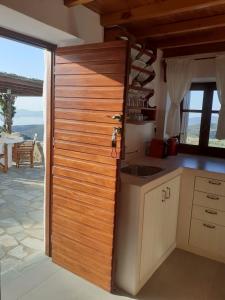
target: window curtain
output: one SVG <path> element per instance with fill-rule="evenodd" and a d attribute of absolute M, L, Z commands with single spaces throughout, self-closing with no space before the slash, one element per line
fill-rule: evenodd
<path fill-rule="evenodd" d="M 167 120 L 167 128 L 166 133 L 171 137 L 180 135 L 180 104 L 186 93 L 190 88 L 192 77 L 192 61 L 189 59 L 172 59 L 167 61 L 167 87 L 171 102 Z"/>
<path fill-rule="evenodd" d="M 216 138 L 220 140 L 225 139 L 225 56 L 221 56 L 216 58 L 216 82 L 217 86 L 218 96 L 221 106 L 218 123 L 216 135 Z"/>
<path fill-rule="evenodd" d="M 182 119 L 181 129 L 180 134 L 180 139 L 181 143 L 186 143 L 187 137 L 187 136 L 188 118 L 189 120 L 188 115 L 189 114 L 183 114 Z M 184 108 L 185 108 L 189 109 L 190 105 L 190 98 L 191 94 L 190 91 L 188 91 L 185 96 L 184 99 Z"/>

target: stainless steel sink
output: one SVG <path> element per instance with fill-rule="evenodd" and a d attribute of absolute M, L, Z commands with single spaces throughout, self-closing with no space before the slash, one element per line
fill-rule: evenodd
<path fill-rule="evenodd" d="M 163 170 L 162 168 L 158 167 L 143 165 L 129 165 L 129 166 L 121 168 L 121 172 L 131 175 L 137 176 L 140 177 L 145 177 L 153 175 Z"/>

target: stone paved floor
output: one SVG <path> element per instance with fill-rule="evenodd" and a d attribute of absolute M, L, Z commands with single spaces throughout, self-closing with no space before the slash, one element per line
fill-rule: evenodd
<path fill-rule="evenodd" d="M 0 250 L 1 270 L 3 274 L 14 268 L 18 270 L 20 268 L 27 265 L 32 261 L 36 259 L 39 255 L 43 255 L 44 247 L 44 225 L 43 220 L 44 214 L 43 210 L 44 204 L 44 168 L 41 166 L 36 166 L 32 169 L 26 166 L 23 166 L 18 169 L 14 167 L 10 168 L 7 174 L 0 172 Z"/>

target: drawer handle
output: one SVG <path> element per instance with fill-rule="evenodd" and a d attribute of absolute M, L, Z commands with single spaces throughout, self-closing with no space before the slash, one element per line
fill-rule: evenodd
<path fill-rule="evenodd" d="M 216 227 L 217 226 L 211 225 L 204 223 L 203 226 L 210 229 L 215 229 Z"/>
<path fill-rule="evenodd" d="M 166 191 L 164 190 L 162 190 L 162 202 L 165 202 L 166 198 Z"/>
<path fill-rule="evenodd" d="M 212 215 L 217 215 L 218 214 L 217 211 L 213 211 L 213 210 L 206 209 L 205 212 Z"/>
<path fill-rule="evenodd" d="M 205 196 L 209 199 L 214 200 L 220 200 L 220 198 L 218 196 L 210 195 Z"/>
<path fill-rule="evenodd" d="M 219 185 L 217 186 L 221 185 L 221 182 L 220 182 L 216 180 L 209 180 L 208 183 L 214 185 Z"/>
<path fill-rule="evenodd" d="M 171 195 L 171 191 L 169 187 L 166 187 L 166 199 L 169 199 Z"/>

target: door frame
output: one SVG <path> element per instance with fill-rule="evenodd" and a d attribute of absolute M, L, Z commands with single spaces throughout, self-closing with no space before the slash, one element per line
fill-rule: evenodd
<path fill-rule="evenodd" d="M 54 62 L 55 52 L 57 45 L 32 37 L 1 27 L 0 28 L 0 37 L 5 38 L 28 45 L 33 46 L 47 50 L 51 53 L 51 59 L 48 63 L 48 68 L 51 68 L 48 78 L 48 89 L 47 93 L 46 114 L 45 124 L 46 144 L 46 148 L 45 167 L 46 165 L 45 174 L 44 194 L 45 208 L 45 215 L 44 220 L 45 226 L 45 253 L 47 256 L 51 256 L 51 186 L 52 162 L 51 164 L 52 156 L 52 146 L 53 118 L 53 109 L 54 85 L 53 83 L 54 79 Z"/>

